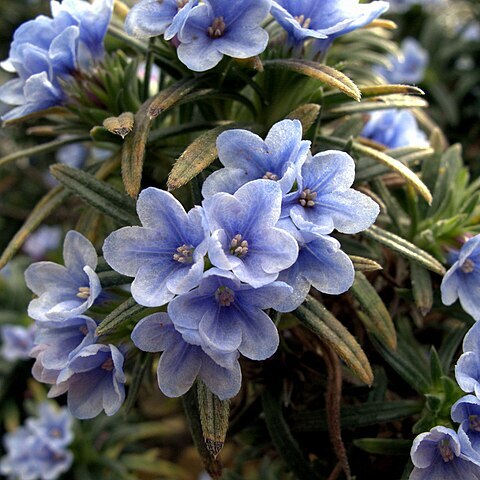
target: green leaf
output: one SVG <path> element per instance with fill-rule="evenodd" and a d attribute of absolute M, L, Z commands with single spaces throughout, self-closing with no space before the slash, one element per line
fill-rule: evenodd
<path fill-rule="evenodd" d="M 363 438 L 361 439 L 357 439 L 353 441 L 354 445 L 364 451 L 371 454 L 388 455 L 408 455 L 412 445 L 412 440 L 378 438 Z"/>
<path fill-rule="evenodd" d="M 96 334 L 100 336 L 108 333 L 120 325 L 123 325 L 147 310 L 148 308 L 137 304 L 133 298 L 130 298 L 110 313 L 99 325 L 96 330 Z"/>
<path fill-rule="evenodd" d="M 341 425 L 342 429 L 355 429 L 403 419 L 417 414 L 421 412 L 423 407 L 423 402 L 418 400 L 392 400 L 394 401 L 365 403 L 354 405 L 342 405 L 341 412 Z M 327 413 L 326 409 L 319 409 L 319 410 L 299 412 L 294 414 L 289 417 L 289 421 L 292 426 L 292 431 L 297 432 L 304 432 L 327 431 L 328 426 L 326 417 Z"/>
<path fill-rule="evenodd" d="M 432 346 L 430 353 L 430 373 L 432 384 L 437 389 L 441 388 L 442 377 L 444 376 L 443 370 L 439 356 L 434 346 Z"/>
<path fill-rule="evenodd" d="M 445 275 L 445 268 L 433 257 L 428 253 L 404 239 L 396 235 L 386 231 L 376 226 L 373 226 L 362 232 L 362 235 L 374 240 L 391 249 L 403 256 L 418 263 L 428 269 L 440 275 Z"/>
<path fill-rule="evenodd" d="M 200 418 L 204 440 L 207 450 L 216 458 L 220 452 L 224 445 L 228 427 L 230 404 L 230 400 L 221 400 L 209 390 L 207 386 L 201 380 L 197 380 L 197 394 Z"/>
<path fill-rule="evenodd" d="M 124 285 L 132 282 L 132 278 L 120 274 L 112 270 L 103 271 L 98 273 L 98 274 L 102 287 L 105 288 L 116 286 Z"/>
<path fill-rule="evenodd" d="M 371 385 L 373 381 L 373 373 L 368 359 L 359 344 L 346 328 L 322 305 L 312 297 L 308 296 L 306 302 L 295 311 L 295 315 L 300 319 L 305 326 L 315 333 L 337 353 L 346 363 L 355 374 L 366 384 Z"/>
<path fill-rule="evenodd" d="M 126 417 L 130 411 L 133 407 L 135 403 L 139 393 L 142 382 L 146 372 L 151 368 L 152 362 L 152 354 L 145 352 L 139 352 L 134 366 L 132 371 L 130 384 L 127 397 L 123 408 L 124 414 Z"/>
<path fill-rule="evenodd" d="M 380 264 L 373 260 L 368 258 L 353 255 L 349 255 L 350 260 L 351 260 L 356 271 L 368 272 L 373 271 L 381 270 L 383 268 Z"/>
<path fill-rule="evenodd" d="M 200 173 L 212 163 L 218 156 L 216 145 L 217 137 L 224 131 L 234 128 L 239 125 L 232 122 L 226 125 L 220 126 L 204 133 L 194 140 L 176 161 L 168 177 L 167 186 L 169 191 L 175 190 L 184 185 Z"/>
<path fill-rule="evenodd" d="M 310 127 L 314 124 L 317 119 L 321 109 L 320 105 L 312 103 L 308 103 L 298 107 L 290 113 L 288 115 L 286 118 L 294 120 L 296 119 L 300 121 L 302 125 L 302 129 L 304 133 L 308 131 Z"/>
<path fill-rule="evenodd" d="M 297 442 L 291 434 L 290 429 L 283 416 L 280 404 L 280 399 L 267 389 L 262 395 L 262 401 L 266 424 L 273 442 L 277 450 L 287 465 L 298 479 L 312 480 L 320 478 L 304 457 L 300 448 Z"/>
<path fill-rule="evenodd" d="M 390 315 L 385 305 L 375 289 L 361 272 L 356 272 L 355 276 L 355 280 L 350 290 L 361 306 L 369 318 L 370 330 L 379 340 L 384 343 L 390 348 L 396 350 L 397 339 L 394 325 Z"/>
<path fill-rule="evenodd" d="M 415 261 L 410 261 L 410 272 L 413 295 L 415 304 L 422 316 L 426 316 L 431 309 L 433 304 L 433 289 L 430 274 L 428 270 Z"/>
<path fill-rule="evenodd" d="M 89 136 L 68 136 L 68 137 L 37 145 L 33 147 L 22 150 L 16 151 L 10 154 L 0 158 L 0 167 L 5 165 L 15 160 L 26 157 L 30 157 L 35 155 L 49 153 L 57 150 L 61 147 L 69 144 L 82 142 L 91 140 Z"/>
<path fill-rule="evenodd" d="M 400 94 L 407 95 L 424 95 L 425 93 L 419 88 L 411 85 L 397 84 L 388 84 L 386 85 L 375 85 L 373 86 L 361 87 L 361 92 L 363 97 L 368 97 L 382 95 Z"/>
<path fill-rule="evenodd" d="M 66 191 L 62 186 L 58 186 L 46 194 L 39 202 L 32 211 L 20 229 L 10 241 L 0 258 L 0 269 L 4 267 L 18 251 L 32 232 L 57 208 L 67 199 L 71 192 Z"/>
<path fill-rule="evenodd" d="M 197 86 L 200 80 L 199 78 L 191 78 L 189 79 L 184 79 L 168 87 L 160 92 L 151 99 L 151 101 L 146 102 L 147 107 L 147 114 L 151 119 L 155 118 L 162 113 L 176 105 L 178 103 Z"/>
<path fill-rule="evenodd" d="M 464 323 L 453 326 L 449 325 L 448 330 L 444 336 L 443 341 L 438 352 L 443 371 L 445 372 L 449 372 L 454 356 L 460 345 L 464 337 L 469 329 L 469 325 L 462 324 Z"/>
<path fill-rule="evenodd" d="M 331 67 L 312 61 L 300 59 L 276 59 L 272 60 L 267 60 L 263 62 L 264 68 L 277 68 L 284 69 L 308 76 L 316 79 L 330 86 L 339 90 L 358 101 L 361 99 L 361 92 L 352 80 L 339 71 Z"/>
<path fill-rule="evenodd" d="M 110 185 L 96 178 L 92 175 L 86 172 L 61 164 L 56 164 L 49 168 L 51 173 L 68 189 L 82 198 L 87 203 L 102 213 L 107 215 L 123 225 L 138 225 L 139 221 L 135 211 L 135 202 L 130 198 Z"/>

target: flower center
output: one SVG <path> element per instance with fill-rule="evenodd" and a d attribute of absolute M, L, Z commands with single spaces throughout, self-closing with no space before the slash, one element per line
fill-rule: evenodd
<path fill-rule="evenodd" d="M 480 432 L 480 420 L 478 416 L 479 415 L 470 415 L 469 418 L 469 425 L 470 429 L 476 431 L 476 432 Z"/>
<path fill-rule="evenodd" d="M 241 258 L 243 258 L 248 252 L 248 248 L 249 246 L 247 241 L 243 239 L 242 235 L 240 234 L 236 234 L 231 241 L 230 246 L 230 253 L 235 256 Z"/>
<path fill-rule="evenodd" d="M 279 178 L 276 174 L 269 171 L 268 171 L 264 174 L 263 179 L 274 180 L 272 181 L 277 181 Z"/>
<path fill-rule="evenodd" d="M 83 299 L 87 299 L 90 295 L 90 288 L 88 287 L 79 287 L 78 292 L 76 296 L 79 298 Z"/>
<path fill-rule="evenodd" d="M 87 326 L 84 325 L 79 328 L 79 329 L 82 334 L 86 336 L 88 334 L 88 330 Z"/>
<path fill-rule="evenodd" d="M 178 8 L 178 10 L 180 10 L 187 4 L 189 0 L 177 0 L 177 3 L 176 1 Z"/>
<path fill-rule="evenodd" d="M 227 306 L 228 307 L 229 306 L 234 302 L 235 296 L 234 292 L 229 288 L 224 286 L 220 286 L 216 291 L 215 294 L 215 298 L 218 304 L 223 307 Z"/>
<path fill-rule="evenodd" d="M 465 273 L 469 273 L 473 272 L 475 268 L 475 264 L 471 259 L 467 258 L 463 263 L 461 267 L 461 270 Z"/>
<path fill-rule="evenodd" d="M 298 201 L 300 205 L 306 208 L 315 206 L 315 200 L 317 197 L 317 193 L 312 191 L 308 188 L 303 190 Z"/>
<path fill-rule="evenodd" d="M 448 439 L 445 439 L 440 442 L 438 447 L 444 462 L 446 463 L 453 460 L 454 458 L 454 454 L 450 446 L 450 443 Z"/>
<path fill-rule="evenodd" d="M 305 17 L 305 15 L 301 15 L 293 17 L 297 20 L 301 27 L 305 28 L 309 28 L 310 25 L 312 20 L 310 17 Z"/>
<path fill-rule="evenodd" d="M 210 37 L 214 39 L 218 38 L 224 35 L 226 27 L 223 16 L 219 16 L 221 17 L 216 17 L 213 21 L 210 27 L 209 26 L 207 32 Z"/>
<path fill-rule="evenodd" d="M 54 428 L 50 430 L 50 436 L 54 438 L 60 438 L 61 436 L 61 432 L 58 428 Z"/>
<path fill-rule="evenodd" d="M 102 369 L 108 371 L 112 371 L 113 369 L 114 363 L 113 365 L 113 360 L 111 357 L 106 360 L 105 361 L 101 366 Z"/>
<path fill-rule="evenodd" d="M 177 254 L 176 252 L 173 256 L 173 259 L 178 262 L 184 264 L 189 264 L 193 263 L 193 257 L 194 247 L 184 244 L 182 245 L 176 249 Z"/>

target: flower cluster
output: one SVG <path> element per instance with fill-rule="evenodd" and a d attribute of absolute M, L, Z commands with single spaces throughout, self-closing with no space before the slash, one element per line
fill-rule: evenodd
<path fill-rule="evenodd" d="M 73 419 L 66 408 L 59 409 L 51 403 L 46 402 L 39 405 L 38 418 L 28 418 L 24 426 L 4 436 L 4 445 L 7 455 L 0 460 L 0 473 L 10 478 L 34 480 L 54 480 L 69 469 L 73 461 L 73 454 L 66 448 L 73 441 Z"/>
<path fill-rule="evenodd" d="M 410 476 L 410 480 L 429 480 L 433 478 L 441 478 L 445 480 L 453 480 L 459 478 L 480 479 L 480 376 L 477 368 L 480 363 L 480 323 L 476 323 L 465 336 L 463 347 L 464 353 L 460 356 L 455 369 L 455 373 L 458 384 L 463 391 L 469 394 L 462 397 L 452 406 L 451 415 L 453 421 L 459 423 L 458 432 L 441 426 L 434 427 L 430 432 L 421 434 L 416 438 L 412 446 L 411 455 L 415 468 Z"/>
<path fill-rule="evenodd" d="M 225 55 L 241 59 L 257 56 L 266 49 L 269 37 L 268 33 L 261 25 L 270 12 L 288 34 L 289 43 L 297 49 L 301 47 L 307 38 L 316 38 L 316 51 L 325 50 L 330 45 L 334 38 L 366 25 L 387 10 L 389 4 L 384 1 L 375 1 L 369 4 L 361 4 L 356 0 L 350 0 L 346 2 L 328 1 L 252 0 L 202 0 L 165 0 L 161 2 L 154 0 L 140 0 L 127 15 L 125 29 L 129 35 L 143 38 L 163 35 L 166 40 L 174 39 L 178 45 L 177 53 L 180 60 L 192 71 L 205 71 L 217 65 Z"/>
<path fill-rule="evenodd" d="M 52 18 L 40 16 L 23 24 L 16 30 L 8 59 L 1 64 L 4 69 L 19 76 L 0 86 L 0 101 L 16 107 L 5 114 L 1 119 L 9 120 L 21 117 L 63 103 L 65 95 L 60 81 L 74 75 L 77 70 L 87 67 L 93 61 L 103 57 L 103 41 L 110 19 L 114 0 L 97 0 L 92 4 L 85 1 L 65 0 L 61 3 L 55 1 L 51 1 Z"/>
<path fill-rule="evenodd" d="M 228 398 L 239 392 L 241 376 L 238 361 L 239 354 L 256 361 L 270 357 L 278 347 L 279 339 L 276 327 L 264 310 L 271 308 L 284 312 L 293 310 L 303 302 L 311 285 L 325 293 L 340 294 L 353 284 L 354 270 L 349 257 L 340 250 L 340 244 L 330 235 L 334 229 L 346 233 L 355 233 L 370 227 L 379 213 L 379 206 L 367 196 L 351 188 L 354 178 L 354 161 L 345 152 L 329 151 L 312 156 L 307 141 L 303 141 L 300 121 L 283 120 L 272 127 L 265 140 L 246 130 L 232 130 L 222 133 L 217 140 L 218 158 L 225 167 L 212 174 L 203 185 L 204 202 L 187 212 L 170 193 L 151 187 L 141 192 L 136 206 L 142 227 L 125 227 L 112 233 L 104 242 L 104 258 L 116 271 L 134 278 L 131 290 L 133 297 L 139 304 L 152 307 L 168 304 L 167 311 L 146 317 L 133 329 L 132 338 L 137 347 L 148 352 L 164 351 L 158 366 L 158 383 L 165 395 L 178 396 L 188 390 L 198 375 L 219 398 Z"/>
<path fill-rule="evenodd" d="M 95 270 L 97 263 L 97 256 L 93 245 L 78 232 L 71 231 L 66 234 L 63 251 L 65 266 L 45 261 L 32 264 L 25 272 L 26 285 L 39 297 L 30 302 L 28 313 L 36 322 L 35 346 L 29 354 L 36 359 L 33 369 L 33 375 L 39 381 L 53 385 L 49 393 L 52 398 L 68 391 L 68 405 L 71 412 L 78 418 L 91 418 L 97 415 L 103 410 L 109 415 L 113 415 L 120 407 L 123 402 L 125 377 L 123 373 L 124 356 L 116 346 L 99 343 L 95 332 L 97 325 L 94 320 L 82 314 L 98 299 L 101 293 L 101 285 Z"/>

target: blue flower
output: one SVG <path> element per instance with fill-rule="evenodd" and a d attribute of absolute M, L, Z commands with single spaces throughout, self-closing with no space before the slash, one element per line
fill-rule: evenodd
<path fill-rule="evenodd" d="M 67 366 L 69 358 L 74 355 L 82 348 L 95 342 L 97 338 L 95 332 L 97 325 L 95 321 L 86 316 L 79 316 L 59 322 L 38 322 L 35 338 L 35 346 L 30 353 L 30 356 L 37 359 L 32 369 L 32 373 L 35 379 L 41 382 L 49 384 L 55 384 L 61 370 Z"/>
<path fill-rule="evenodd" d="M 103 409 L 109 417 L 116 413 L 124 401 L 125 393 L 124 385 L 126 380 L 123 371 L 124 356 L 114 345 L 92 344 L 83 348 L 70 358 L 67 367 L 62 370 L 58 376 L 57 383 L 49 392 L 49 397 L 54 397 L 67 392 L 68 409 L 76 418 L 85 419 L 96 417 Z"/>
<path fill-rule="evenodd" d="M 70 451 L 63 449 L 53 449 L 40 437 L 31 432 L 28 428 L 21 427 L 16 430 L 5 435 L 3 441 L 7 455 L 0 460 L 0 473 L 6 475 L 10 478 L 26 480 L 56 480 L 60 475 L 68 470 L 73 462 L 73 456 Z"/>
<path fill-rule="evenodd" d="M 476 320 L 480 320 L 480 235 L 477 235 L 464 243 L 459 252 L 458 259 L 447 272 L 444 277 L 441 284 L 441 292 L 442 302 L 446 305 L 452 305 L 458 298 L 463 309 Z"/>
<path fill-rule="evenodd" d="M 455 374 L 457 382 L 462 390 L 468 393 L 474 392 L 477 397 L 480 398 L 480 372 L 479 368 L 480 364 L 480 322 L 477 322 L 468 332 L 465 337 L 463 343 L 463 348 L 464 352 L 459 358 L 455 367 Z"/>
<path fill-rule="evenodd" d="M 244 185 L 233 195 L 226 193 L 218 193 L 204 200 L 203 205 L 206 219 L 212 234 L 209 240 L 208 253 L 210 262 L 220 269 L 232 271 L 238 279 L 256 288 L 276 280 L 279 272 L 291 266 L 297 258 L 298 248 L 294 238 L 289 234 L 275 226 L 279 219 L 281 209 L 282 193 L 278 184 L 268 180 L 255 180 Z"/>
<path fill-rule="evenodd" d="M 455 431 L 442 426 L 438 426 L 431 429 L 430 432 L 423 433 L 417 436 L 414 441 L 411 450 L 411 455 L 412 461 L 415 467 L 410 475 L 409 480 L 457 480 L 461 479 L 480 480 L 480 463 L 465 454 L 461 449 L 461 443 Z"/>
<path fill-rule="evenodd" d="M 62 147 L 56 152 L 55 157 L 57 162 L 65 164 L 75 168 L 81 169 L 84 165 L 87 159 L 89 153 L 89 149 L 85 144 L 81 143 L 73 143 Z M 62 136 L 58 139 L 67 138 L 69 136 Z"/>
<path fill-rule="evenodd" d="M 157 313 L 146 317 L 138 323 L 132 333 L 132 340 L 139 349 L 149 352 L 163 352 L 159 361 L 157 371 L 158 384 L 161 391 L 169 397 L 179 397 L 188 391 L 197 377 L 201 378 L 207 387 L 222 400 L 235 396 L 239 391 L 241 384 L 241 374 L 237 352 L 227 353 L 217 352 L 216 359 L 223 357 L 220 365 L 199 346 L 187 342 L 177 331 L 166 313 Z M 192 338 L 192 332 L 188 335 Z M 201 339 L 196 339 L 198 343 Z"/>
<path fill-rule="evenodd" d="M 36 261 L 44 257 L 47 252 L 54 250 L 59 246 L 62 235 L 62 231 L 60 227 L 54 226 L 43 225 L 36 231 L 30 235 L 24 243 L 23 247 L 23 251 Z"/>
<path fill-rule="evenodd" d="M 271 13 L 274 17 L 287 32 L 289 37 L 289 42 L 294 46 L 301 45 L 306 39 L 311 38 L 317 39 L 315 50 L 325 50 L 335 38 L 366 25 L 370 23 L 388 9 L 388 1 L 376 1 L 366 4 L 362 4 L 357 0 L 337 1 L 339 0 L 278 0 L 273 2 Z"/>
<path fill-rule="evenodd" d="M 0 355 L 8 361 L 25 360 L 30 358 L 29 354 L 33 346 L 35 327 L 33 324 L 28 328 L 16 325 L 4 325 L 0 328 L 0 332 L 2 341 L 2 347 L 0 351 Z"/>
<path fill-rule="evenodd" d="M 388 69 L 384 67 L 378 68 L 377 72 L 383 76 L 388 83 L 397 84 L 416 84 L 423 80 L 429 56 L 427 51 L 421 47 L 420 43 L 412 37 L 406 37 L 401 44 L 401 57 L 393 56 L 390 57 L 391 65 Z"/>
<path fill-rule="evenodd" d="M 386 110 L 375 111 L 370 113 L 370 117 L 363 130 L 361 135 L 385 146 L 390 149 L 409 146 L 423 147 L 428 146 L 427 136 L 423 131 L 419 129 L 417 122 L 413 114 L 407 110 L 388 109 Z"/>
<path fill-rule="evenodd" d="M 460 424 L 458 433 L 462 447 L 462 452 L 479 462 L 480 462 L 480 399 L 473 395 L 466 395 L 458 400 L 452 407 L 451 414 L 452 420 Z"/>
<path fill-rule="evenodd" d="M 233 193 L 244 184 L 255 179 L 269 179 L 277 181 L 284 195 L 291 190 L 299 170 L 306 158 L 310 145 L 310 141 L 302 141 L 302 126 L 298 120 L 284 120 L 273 125 L 264 141 L 258 136 L 246 130 L 235 129 L 224 132 L 218 137 L 217 142 L 218 158 L 225 168 L 218 170 L 209 176 L 205 181 L 202 188 L 202 194 L 205 198 L 220 192 Z"/>
<path fill-rule="evenodd" d="M 44 441 L 50 448 L 57 451 L 69 445 L 73 439 L 73 417 L 66 408 L 59 409 L 51 402 L 44 402 L 38 406 L 38 418 L 30 418 L 26 420 L 26 425 L 29 430 Z"/>
<path fill-rule="evenodd" d="M 281 311 L 291 311 L 298 307 L 306 298 L 311 286 L 315 287 L 319 292 L 335 295 L 345 292 L 352 286 L 354 279 L 354 268 L 351 260 L 340 248 L 340 243 L 328 234 L 332 230 L 324 226 L 324 234 L 320 233 L 318 228 L 313 232 L 299 231 L 290 219 L 282 219 L 277 226 L 286 229 L 295 237 L 299 245 L 299 253 L 297 261 L 289 268 L 280 273 L 278 280 L 286 283 L 293 288 L 293 292 L 277 309 Z"/>
<path fill-rule="evenodd" d="M 271 0 L 205 0 L 204 4 L 198 5 L 191 10 L 183 26 L 178 33 L 180 44 L 177 51 L 180 61 L 193 71 L 206 71 L 216 66 L 225 55 L 235 58 L 247 58 L 255 56 L 264 51 L 268 42 L 268 32 L 259 26 L 269 13 L 271 6 Z"/>
<path fill-rule="evenodd" d="M 303 164 L 298 182 L 298 189 L 289 194 L 284 198 L 281 217 L 286 218 L 291 217 L 298 228 L 305 231 L 317 232 L 321 234 L 329 233 L 324 227 L 329 227 L 331 232 L 334 228 L 343 233 L 357 233 L 371 226 L 379 212 L 379 206 L 369 197 L 351 188 L 355 174 L 355 165 L 353 160 L 347 153 L 332 150 L 320 153 L 310 158 Z"/>
<path fill-rule="evenodd" d="M 182 205 L 170 193 L 151 187 L 142 191 L 137 202 L 137 211 L 143 227 L 125 227 L 112 233 L 105 241 L 103 249 L 106 261 L 118 272 L 135 278 L 132 284 L 132 295 L 139 304 L 147 306 L 160 306 L 169 302 L 175 295 L 184 293 L 198 285 L 204 270 L 204 257 L 207 245 L 201 207 L 196 207 L 186 213 Z"/>
<path fill-rule="evenodd" d="M 94 247 L 84 236 L 75 231 L 69 231 L 66 236 L 63 249 L 64 266 L 48 261 L 34 263 L 28 267 L 25 273 L 25 279 L 28 287 L 39 297 L 31 301 L 28 308 L 28 315 L 38 321 L 60 321 L 80 315 L 90 307 L 101 292 L 101 287 L 99 279 L 95 271 L 97 264 L 97 255 Z"/>
<path fill-rule="evenodd" d="M 3 68 L 12 73 L 17 73 L 18 77 L 7 82 L 0 87 L 0 101 L 15 107 L 3 116 L 2 120 L 11 120 L 54 106 L 62 104 L 65 100 L 65 95 L 59 82 L 61 78 L 66 79 L 78 69 L 87 67 L 94 60 L 101 58 L 104 52 L 103 41 L 110 19 L 114 0 L 97 0 L 93 3 L 75 0 L 65 0 L 61 4 L 55 1 L 51 2 L 53 18 L 40 16 L 21 25 L 15 32 L 8 59 L 1 64 Z"/>
<path fill-rule="evenodd" d="M 262 360 L 268 358 L 276 351 L 279 341 L 278 332 L 273 322 L 263 310 L 280 305 L 291 292 L 291 288 L 282 282 L 274 282 L 255 290 L 249 285 L 240 283 L 232 273 L 214 268 L 207 271 L 198 288 L 177 297 L 168 304 L 168 313 L 175 327 L 184 337 L 197 331 L 203 345 L 210 349 L 219 350 L 226 353 L 236 351 L 253 360 Z"/>
<path fill-rule="evenodd" d="M 140 0 L 129 12 L 126 18 L 125 25 L 125 31 L 130 35 L 139 38 L 146 38 L 161 35 L 163 34 L 166 40 L 172 39 L 180 30 L 185 22 L 190 11 L 198 2 L 198 0 L 165 0 L 161 1 L 155 0 Z"/>

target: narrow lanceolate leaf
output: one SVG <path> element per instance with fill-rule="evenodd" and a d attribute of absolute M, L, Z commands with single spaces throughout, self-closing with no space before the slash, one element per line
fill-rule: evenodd
<path fill-rule="evenodd" d="M 361 233 L 363 235 L 382 244 L 383 245 L 395 251 L 408 259 L 415 261 L 429 270 L 441 275 L 445 275 L 445 267 L 428 253 L 406 240 L 392 233 L 386 231 L 376 226 L 373 226 Z"/>
<path fill-rule="evenodd" d="M 96 335 L 103 335 L 108 333 L 117 327 L 128 322 L 141 313 L 148 309 L 148 308 L 137 304 L 133 298 L 130 298 L 110 313 L 99 325 L 96 330 Z"/>
<path fill-rule="evenodd" d="M 357 376 L 366 384 L 371 385 L 373 381 L 373 373 L 368 359 L 359 344 L 346 328 L 322 305 L 310 296 L 309 296 L 302 306 L 295 311 L 295 315 L 300 319 L 305 326 L 315 333 L 337 353 Z"/>
<path fill-rule="evenodd" d="M 221 400 L 207 388 L 207 387 L 201 380 L 197 380 L 197 393 L 200 418 L 205 445 L 209 452 L 216 458 L 223 447 L 227 433 L 230 408 L 230 404 L 229 400 Z"/>
<path fill-rule="evenodd" d="M 276 68 L 285 69 L 314 78 L 326 84 L 343 92 L 357 101 L 361 99 L 361 93 L 359 89 L 351 79 L 341 72 L 331 67 L 312 61 L 300 59 L 277 59 L 273 60 L 268 60 L 264 62 L 264 68 Z"/>
<path fill-rule="evenodd" d="M 70 193 L 61 186 L 58 186 L 45 195 L 35 207 L 28 217 L 27 219 L 20 229 L 14 236 L 0 258 L 0 269 L 4 267 L 20 248 L 31 233 L 57 208 L 61 205 L 70 194 Z"/>
<path fill-rule="evenodd" d="M 433 303 L 433 289 L 430 274 L 427 269 L 426 269 L 415 261 L 411 261 L 410 264 L 411 281 L 414 301 L 422 316 L 424 316 L 431 310 Z"/>
<path fill-rule="evenodd" d="M 131 409 L 134 405 L 137 399 L 145 373 L 148 371 L 151 366 L 152 359 L 152 355 L 146 352 L 139 352 L 134 366 L 132 372 L 131 378 L 132 378 L 128 391 L 128 396 L 127 396 L 123 410 L 125 415 L 128 415 Z"/>
<path fill-rule="evenodd" d="M 86 172 L 65 165 L 57 164 L 50 168 L 51 173 L 69 190 L 82 198 L 87 203 L 102 213 L 109 216 L 118 222 L 124 225 L 138 225 L 139 221 L 135 211 L 135 204 L 133 200 L 107 183 L 97 179 L 92 175 Z"/>
<path fill-rule="evenodd" d="M 399 420 L 420 413 L 425 402 L 416 400 L 396 400 L 398 401 L 378 402 L 365 403 L 357 405 L 342 405 L 341 414 L 341 425 L 342 429 L 349 428 L 358 428 Z M 326 431 L 328 427 L 325 408 L 319 410 L 299 412 L 292 415 L 289 419 L 293 432 L 303 432 Z"/>
<path fill-rule="evenodd" d="M 44 143 L 30 148 L 14 152 L 1 158 L 0 159 L 0 166 L 3 166 L 11 162 L 21 158 L 30 157 L 34 155 L 44 154 L 55 151 L 61 147 L 69 144 L 81 142 L 85 141 L 90 140 L 90 136 L 73 136 L 75 137 L 70 137 L 59 139 L 49 142 Z"/>
<path fill-rule="evenodd" d="M 308 131 L 310 127 L 314 124 L 318 117 L 321 108 L 319 104 L 308 103 L 310 104 L 305 104 L 298 107 L 290 113 L 286 118 L 294 120 L 296 119 L 300 121 L 302 125 L 303 132 Z"/>
<path fill-rule="evenodd" d="M 168 190 L 171 191 L 183 186 L 200 173 L 206 168 L 217 158 L 218 154 L 216 144 L 217 137 L 224 131 L 231 128 L 236 124 L 230 123 L 230 124 L 217 127 L 201 135 L 190 144 L 180 157 L 176 161 L 169 175 L 167 183 Z"/>
<path fill-rule="evenodd" d="M 390 94 L 392 95 L 387 95 L 371 97 L 358 103 L 350 102 L 337 106 L 333 106 L 326 109 L 326 111 L 329 115 L 334 116 L 381 110 L 396 108 L 423 108 L 428 107 L 428 102 L 419 97 L 408 95 L 410 96 Z"/>
<path fill-rule="evenodd" d="M 284 461 L 298 479 L 313 480 L 319 477 L 304 456 L 297 442 L 290 432 L 290 428 L 285 420 L 282 412 L 279 398 L 267 389 L 262 395 L 262 401 L 266 424 L 274 445 Z"/>
<path fill-rule="evenodd" d="M 398 28 L 396 23 L 390 20 L 384 19 L 376 19 L 371 22 L 362 28 L 366 29 L 367 28 L 382 28 L 390 30 L 394 30 Z"/>
<path fill-rule="evenodd" d="M 363 155 L 371 158 L 385 165 L 402 176 L 430 205 L 432 201 L 432 195 L 427 187 L 414 172 L 407 167 L 400 161 L 384 153 L 364 145 L 354 142 L 352 146 L 352 151 L 359 155 Z"/>
<path fill-rule="evenodd" d="M 375 261 L 371 259 L 359 256 L 349 255 L 352 262 L 356 271 L 362 271 L 364 272 L 380 270 L 383 268 L 380 264 Z"/>
<path fill-rule="evenodd" d="M 373 334 L 381 341 L 394 350 L 396 349 L 397 341 L 395 329 L 392 319 L 385 305 L 375 289 L 364 275 L 360 272 L 356 272 L 355 276 L 355 280 L 350 290 L 361 306 L 369 318 L 370 328 Z"/>
<path fill-rule="evenodd" d="M 409 95 L 424 95 L 424 91 L 419 88 L 411 85 L 395 84 L 389 84 L 387 85 L 378 85 L 363 87 L 361 87 L 361 92 L 363 97 L 368 97 L 382 95 L 400 94 Z"/>
<path fill-rule="evenodd" d="M 356 447 L 370 454 L 389 455 L 407 455 L 410 451 L 413 442 L 410 440 L 383 438 L 361 438 L 363 439 L 358 439 L 353 442 Z"/>
<path fill-rule="evenodd" d="M 195 87 L 197 80 L 183 80 L 180 82 L 172 85 L 146 101 L 135 115 L 133 130 L 131 134 L 127 137 L 122 149 L 122 178 L 124 183 L 125 189 L 130 196 L 136 198 L 140 189 L 146 147 L 149 133 L 154 119 L 162 112 L 172 107 L 177 103 Z"/>

